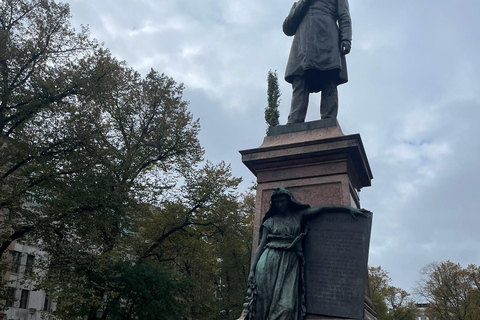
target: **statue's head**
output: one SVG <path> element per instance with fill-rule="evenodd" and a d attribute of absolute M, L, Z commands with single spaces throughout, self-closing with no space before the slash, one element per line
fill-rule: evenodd
<path fill-rule="evenodd" d="M 278 187 L 273 190 L 270 200 L 270 208 L 266 213 L 263 221 L 279 213 L 284 210 L 288 210 L 292 214 L 297 212 L 303 209 L 310 207 L 309 205 L 301 203 L 295 199 L 291 191 L 284 187 Z"/>

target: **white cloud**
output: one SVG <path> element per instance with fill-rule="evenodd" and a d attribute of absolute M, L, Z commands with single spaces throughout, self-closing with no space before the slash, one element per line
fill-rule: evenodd
<path fill-rule="evenodd" d="M 222 1 L 223 10 L 222 15 L 224 20 L 226 24 L 235 24 L 242 25 L 248 27 L 255 23 L 258 18 L 261 17 L 262 11 L 262 7 L 258 1 L 252 0 L 247 0 L 243 1 Z"/>

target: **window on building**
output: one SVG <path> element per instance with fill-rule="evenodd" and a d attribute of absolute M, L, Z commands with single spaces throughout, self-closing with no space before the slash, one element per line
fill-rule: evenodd
<path fill-rule="evenodd" d="M 25 269 L 25 273 L 27 274 L 31 274 L 33 272 L 33 268 L 35 257 L 34 255 L 28 255 L 27 257 Z"/>
<path fill-rule="evenodd" d="M 49 294 L 47 293 L 45 296 L 44 304 L 43 309 L 45 311 L 50 311 L 51 307 L 51 302 Z"/>
<path fill-rule="evenodd" d="M 21 292 L 20 303 L 19 307 L 25 309 L 29 308 L 28 307 L 29 290 L 22 290 Z"/>
<path fill-rule="evenodd" d="M 17 251 L 12 251 L 12 265 L 11 272 L 14 273 L 18 273 L 20 269 L 21 261 L 21 252 Z"/>
<path fill-rule="evenodd" d="M 7 292 L 6 307 L 13 307 L 15 300 L 15 295 L 16 289 L 13 287 L 8 287 Z"/>

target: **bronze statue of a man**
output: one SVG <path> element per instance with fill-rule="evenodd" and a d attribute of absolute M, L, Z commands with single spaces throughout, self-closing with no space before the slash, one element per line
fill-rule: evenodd
<path fill-rule="evenodd" d="M 283 24 L 283 31 L 288 36 L 294 36 L 289 58 L 286 69 L 285 80 L 292 84 L 293 91 L 291 107 L 287 124 L 304 122 L 308 108 L 309 93 L 322 91 L 320 109 L 321 119 L 337 117 L 338 109 L 338 97 L 337 86 L 348 81 L 345 55 L 349 53 L 351 48 L 352 32 L 348 0 L 298 0 L 293 5 Z"/>

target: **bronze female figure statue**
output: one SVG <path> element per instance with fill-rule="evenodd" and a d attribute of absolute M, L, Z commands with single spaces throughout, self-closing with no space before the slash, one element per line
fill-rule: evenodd
<path fill-rule="evenodd" d="M 249 298 L 245 312 L 245 319 L 252 320 L 303 320 L 306 314 L 305 305 L 305 286 L 303 274 L 304 263 L 302 245 L 302 241 L 307 232 L 305 228 L 305 223 L 308 218 L 326 212 L 346 212 L 353 215 L 364 214 L 366 210 L 343 206 L 332 205 L 312 207 L 297 201 L 288 189 L 282 187 L 274 189 L 271 197 L 270 208 L 266 213 L 260 230 L 261 240 L 252 263 L 249 276 L 249 288 L 247 294 Z"/>

